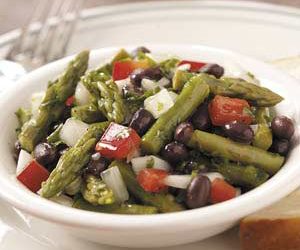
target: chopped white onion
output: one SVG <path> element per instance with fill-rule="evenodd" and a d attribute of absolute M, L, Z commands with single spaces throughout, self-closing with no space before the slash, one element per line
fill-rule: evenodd
<path fill-rule="evenodd" d="M 75 93 L 75 99 L 77 104 L 80 105 L 84 105 L 89 103 L 90 97 L 90 93 L 86 88 L 81 82 L 79 82 L 76 88 Z"/>
<path fill-rule="evenodd" d="M 241 194 L 241 189 L 239 188 L 235 188 L 236 190 L 236 197 L 240 196 Z"/>
<path fill-rule="evenodd" d="M 139 148 L 138 148 L 134 150 L 127 155 L 126 160 L 127 163 L 131 162 L 132 159 L 140 156 L 141 154 L 141 152 Z"/>
<path fill-rule="evenodd" d="M 185 63 L 187 64 L 183 64 L 177 67 L 177 70 L 186 71 L 190 70 L 191 66 L 191 64 Z"/>
<path fill-rule="evenodd" d="M 127 86 L 131 85 L 130 79 L 129 77 L 121 80 L 119 80 L 115 81 L 116 84 L 118 88 L 120 94 L 121 93 L 122 93 L 123 88 Z"/>
<path fill-rule="evenodd" d="M 258 124 L 254 124 L 250 125 L 250 126 L 253 131 L 255 135 L 255 133 L 256 133 L 258 128 Z"/>
<path fill-rule="evenodd" d="M 227 62 L 223 64 L 224 70 L 225 68 L 224 76 L 228 77 L 241 78 L 241 77 L 246 75 L 247 73 L 247 72 L 238 62 L 230 61 L 225 61 Z"/>
<path fill-rule="evenodd" d="M 81 176 L 78 176 L 77 178 L 73 180 L 70 184 L 65 187 L 65 193 L 69 195 L 74 195 L 79 192 L 80 192 L 81 187 L 83 182 L 83 180 Z"/>
<path fill-rule="evenodd" d="M 244 69 L 238 62 L 229 61 L 224 64 L 223 65 L 225 69 L 225 71 L 224 76 L 228 77 L 239 78 L 257 85 L 260 85 L 260 83 L 258 79 L 253 75 L 249 72 Z"/>
<path fill-rule="evenodd" d="M 190 183 L 192 179 L 192 176 L 190 175 L 169 175 L 164 179 L 164 183 L 165 185 L 173 187 L 182 189 L 186 189 Z"/>
<path fill-rule="evenodd" d="M 165 86 L 169 85 L 170 81 L 168 78 L 164 77 L 163 77 L 156 83 L 161 87 L 167 87 Z"/>
<path fill-rule="evenodd" d="M 161 91 L 156 94 L 145 99 L 144 103 L 145 109 L 147 109 L 156 119 L 160 117 L 160 116 L 171 108 L 174 104 L 174 102 L 168 91 L 166 89 L 162 89 Z"/>
<path fill-rule="evenodd" d="M 174 102 L 174 104 L 178 96 L 179 95 L 172 91 L 169 91 L 169 94 Z"/>
<path fill-rule="evenodd" d="M 65 123 L 60 131 L 59 135 L 61 140 L 70 147 L 74 146 L 76 143 L 83 135 L 87 130 L 89 126 L 89 125 L 79 120 L 73 118 L 69 118 Z"/>
<path fill-rule="evenodd" d="M 36 117 L 37 113 L 38 115 L 39 108 L 44 98 L 45 94 L 45 92 L 39 92 L 32 94 L 31 99 L 31 112 L 33 117 Z"/>
<path fill-rule="evenodd" d="M 149 79 L 143 78 L 141 82 L 141 85 L 143 89 L 147 91 L 149 90 L 153 90 L 159 87 L 159 84 L 158 83 L 154 81 Z"/>
<path fill-rule="evenodd" d="M 202 175 L 207 176 L 212 183 L 215 179 L 220 178 L 220 179 L 224 179 L 224 176 L 221 174 L 217 172 L 211 172 L 207 173 L 202 173 Z"/>
<path fill-rule="evenodd" d="M 153 155 L 148 155 L 146 156 L 134 158 L 131 160 L 132 166 L 133 171 L 137 174 L 142 170 L 148 167 L 148 168 L 152 168 L 164 170 L 168 172 L 170 171 L 171 167 L 169 163 L 162 159 Z"/>
<path fill-rule="evenodd" d="M 72 207 L 74 202 L 72 198 L 63 194 L 58 195 L 60 196 L 55 196 L 50 198 L 50 200 L 54 202 L 68 207 Z"/>
<path fill-rule="evenodd" d="M 255 84 L 259 86 L 260 85 L 260 81 L 253 75 L 250 72 L 246 72 L 242 74 L 238 77 L 240 78 L 251 83 Z"/>
<path fill-rule="evenodd" d="M 26 151 L 25 150 L 21 150 L 18 158 L 17 166 L 16 171 L 16 175 L 19 175 L 25 168 L 30 162 L 33 158 L 32 158 L 31 154 L 30 154 Z"/>
<path fill-rule="evenodd" d="M 144 158 L 146 157 L 137 157 L 139 158 L 135 158 L 131 160 L 132 166 L 132 168 L 136 175 L 138 175 L 139 172 L 144 169 L 147 168 L 147 164 Z"/>
<path fill-rule="evenodd" d="M 106 170 L 101 173 L 101 177 L 106 184 L 113 192 L 117 201 L 121 203 L 129 199 L 129 195 L 127 189 L 120 172 L 118 168 L 119 167 L 112 167 Z"/>

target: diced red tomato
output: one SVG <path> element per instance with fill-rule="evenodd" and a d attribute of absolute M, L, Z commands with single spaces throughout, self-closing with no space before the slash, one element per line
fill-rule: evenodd
<path fill-rule="evenodd" d="M 47 180 L 49 176 L 49 174 L 48 170 L 41 165 L 35 160 L 32 160 L 17 177 L 17 179 L 33 192 L 36 193 L 41 187 L 42 182 Z"/>
<path fill-rule="evenodd" d="M 254 118 L 250 115 L 252 114 L 246 111 L 250 109 L 250 106 L 246 100 L 235 98 L 231 98 L 217 95 L 210 103 L 209 106 L 209 114 L 213 125 L 218 126 L 222 126 L 229 122 L 236 121 L 244 123 L 248 125 L 252 123 L 253 119 Z"/>
<path fill-rule="evenodd" d="M 191 66 L 189 71 L 194 72 L 198 71 L 200 69 L 208 63 L 193 61 L 183 60 L 177 65 L 190 64 Z"/>
<path fill-rule="evenodd" d="M 212 182 L 211 187 L 211 195 L 210 197 L 211 203 L 217 203 L 225 201 L 233 198 L 236 197 L 236 189 L 224 180 L 220 178 L 217 178 Z"/>
<path fill-rule="evenodd" d="M 109 126 L 96 146 L 96 151 L 100 152 L 103 156 L 112 159 L 123 159 L 132 154 L 136 150 L 137 150 L 141 143 L 141 139 L 134 129 L 123 126 L 112 122 Z"/>
<path fill-rule="evenodd" d="M 113 70 L 112 74 L 113 80 L 121 80 L 127 78 L 135 69 L 140 68 L 144 69 L 149 67 L 148 61 L 144 60 L 136 61 L 129 60 L 125 60 L 123 61 L 119 61 L 115 62 L 113 66 Z"/>
<path fill-rule="evenodd" d="M 75 98 L 74 96 L 71 96 L 66 100 L 65 105 L 69 107 L 70 107 L 74 104 Z"/>
<path fill-rule="evenodd" d="M 156 193 L 161 191 L 165 189 L 166 187 L 166 185 L 164 183 L 164 178 L 167 177 L 168 173 L 166 171 L 159 169 L 147 168 L 140 171 L 137 177 L 137 179 L 140 185 L 144 190 L 148 192 L 152 192 Z"/>

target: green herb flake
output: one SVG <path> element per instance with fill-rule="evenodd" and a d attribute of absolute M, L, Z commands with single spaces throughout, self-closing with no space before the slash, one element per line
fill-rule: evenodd
<path fill-rule="evenodd" d="M 162 111 L 164 107 L 164 104 L 160 102 L 158 102 L 157 109 L 158 112 Z"/>
<path fill-rule="evenodd" d="M 153 168 L 154 166 L 154 158 L 153 157 L 149 157 L 149 159 L 147 159 L 146 164 L 146 168 Z"/>

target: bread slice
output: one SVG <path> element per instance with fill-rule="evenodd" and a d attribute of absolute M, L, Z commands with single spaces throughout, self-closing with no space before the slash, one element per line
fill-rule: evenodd
<path fill-rule="evenodd" d="M 243 250 L 300 250 L 300 191 L 299 189 L 277 203 L 267 208 L 253 214 L 243 219 L 240 224 L 240 235 L 241 245 Z"/>

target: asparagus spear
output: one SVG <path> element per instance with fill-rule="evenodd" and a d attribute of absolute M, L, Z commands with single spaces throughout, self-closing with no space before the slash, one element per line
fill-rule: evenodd
<path fill-rule="evenodd" d="M 25 108 L 20 108 L 15 112 L 15 116 L 16 115 L 18 119 L 19 125 L 21 127 L 28 121 L 29 121 L 31 117 L 31 113 L 30 110 L 24 109 Z"/>
<path fill-rule="evenodd" d="M 41 195 L 46 198 L 50 198 L 64 190 L 76 177 L 81 169 L 88 163 L 90 156 L 94 149 L 96 143 L 104 132 L 107 127 L 109 123 L 107 122 L 91 124 L 87 131 L 82 137 L 76 144 L 75 146 L 71 148 L 65 153 L 62 156 L 59 160 L 55 169 L 51 173 L 47 181 L 43 183 L 41 191 Z"/>
<path fill-rule="evenodd" d="M 19 135 L 24 124 L 30 120 L 31 116 L 31 111 L 23 108 L 19 108 L 15 113 L 16 116 L 18 120 L 19 125 L 16 129 L 16 134 Z"/>
<path fill-rule="evenodd" d="M 267 108 L 259 108 L 256 112 L 256 122 L 258 123 L 258 127 L 254 137 L 253 143 L 254 144 L 252 145 L 265 150 L 268 150 L 272 144 L 272 133 L 270 128 L 268 124 L 268 121 Z"/>
<path fill-rule="evenodd" d="M 220 95 L 239 98 L 248 100 L 255 106 L 261 107 L 265 107 L 274 106 L 284 99 L 279 95 L 266 88 L 248 82 L 242 79 L 231 78 L 227 78 L 217 79 L 214 77 L 207 74 L 201 73 L 201 77 L 204 82 L 209 85 L 211 92 L 215 95 Z M 187 79 L 189 79 L 196 74 L 182 71 L 177 71 L 173 79 L 173 86 L 176 90 L 180 90 L 184 85 Z"/>
<path fill-rule="evenodd" d="M 246 81 L 242 79 L 234 78 L 222 78 L 222 80 L 225 86 L 227 85 L 227 89 L 228 93 L 229 96 L 233 95 L 233 96 L 248 100 L 255 106 L 265 107 L 274 106 L 283 100 L 283 99 L 284 98 L 268 89 Z"/>
<path fill-rule="evenodd" d="M 191 78 L 177 98 L 175 103 L 167 112 L 160 116 L 160 117 L 145 135 L 142 139 L 142 146 L 145 151 L 152 154 L 157 154 L 166 143 L 170 141 L 176 127 L 179 123 L 186 120 L 207 97 L 209 93 L 209 88 L 207 84 L 203 82 L 201 76 L 196 76 Z"/>
<path fill-rule="evenodd" d="M 94 205 L 104 205 L 113 204 L 115 201 L 115 197 L 112 190 L 106 186 L 106 184 L 99 178 L 94 177 L 96 176 L 91 175 L 87 176 L 86 181 L 81 191 L 84 199 L 90 203 Z"/>
<path fill-rule="evenodd" d="M 56 146 L 57 146 L 63 143 L 60 138 L 60 132 L 63 126 L 63 123 L 62 123 L 47 137 L 47 141 L 52 144 Z"/>
<path fill-rule="evenodd" d="M 100 91 L 100 98 L 98 101 L 98 106 L 100 110 L 106 117 L 109 121 L 113 121 L 117 123 L 121 123 L 125 120 L 127 112 L 124 100 L 123 99 L 119 93 L 118 89 L 116 84 L 112 81 L 105 83 L 99 81 L 97 84 Z"/>
<path fill-rule="evenodd" d="M 84 51 L 77 55 L 75 59 L 71 61 L 65 71 L 52 85 L 48 87 L 44 98 L 39 108 L 39 112 L 37 117 L 30 119 L 22 128 L 19 138 L 22 148 L 30 152 L 33 151 L 35 145 L 43 138 L 47 135 L 48 130 L 51 123 L 57 121 L 62 114 L 65 107 L 65 102 L 67 98 L 73 95 L 77 84 L 80 78 L 86 70 L 88 65 L 89 51 Z"/>
<path fill-rule="evenodd" d="M 146 214 L 154 214 L 158 213 L 157 208 L 151 206 L 147 206 L 132 204 L 122 204 L 120 205 L 116 204 L 100 206 L 96 206 L 92 205 L 84 200 L 83 198 L 79 198 L 74 202 L 73 207 L 76 208 L 81 209 L 89 211 L 104 213 L 123 214 L 141 215 Z"/>
<path fill-rule="evenodd" d="M 71 116 L 76 118 L 77 119 L 89 124 L 92 123 L 103 121 L 105 120 L 105 118 L 101 112 L 99 110 L 95 104 L 92 103 L 90 104 L 79 106 L 73 107 L 71 111 Z"/>
<path fill-rule="evenodd" d="M 126 116 L 127 112 L 125 103 L 123 99 L 119 93 L 118 89 L 115 83 L 110 80 L 110 76 L 98 69 L 94 71 L 89 72 L 86 76 L 82 78 L 82 82 L 91 94 L 93 97 L 93 102 L 97 104 L 100 111 L 109 121 L 114 121 L 118 123 L 122 123 Z"/>
<path fill-rule="evenodd" d="M 178 63 L 179 63 L 179 59 L 175 58 L 169 58 L 171 59 L 167 59 L 159 63 L 159 66 L 160 68 L 164 74 L 165 75 L 169 77 L 172 77 L 175 71 L 175 69 Z"/>
<path fill-rule="evenodd" d="M 157 64 L 157 62 L 155 60 L 145 53 L 141 51 L 138 51 L 137 57 L 138 61 L 139 61 L 143 60 L 142 61 L 146 60 L 148 65 L 151 67 L 155 67 Z"/>
<path fill-rule="evenodd" d="M 191 139 L 189 143 L 188 143 L 190 147 L 194 148 L 207 153 L 215 157 L 219 157 L 247 164 L 253 165 L 260 168 L 265 171 L 271 175 L 275 174 L 282 166 L 285 158 L 279 155 L 271 153 L 256 147 L 245 144 L 238 143 L 226 138 L 213 134 L 198 130 L 196 130 L 193 134 Z"/>
<path fill-rule="evenodd" d="M 196 75 L 196 74 L 185 71 L 179 70 L 180 69 L 176 70 L 172 80 L 172 86 L 174 90 L 179 91 L 183 88 L 184 84 L 188 82 L 192 77 Z"/>
<path fill-rule="evenodd" d="M 111 76 L 107 73 L 105 68 L 101 67 L 101 68 L 88 72 L 81 80 L 82 83 L 87 89 L 93 97 L 96 100 L 100 98 L 100 90 L 98 89 L 97 82 L 105 82 L 109 80 L 110 80 Z"/>
<path fill-rule="evenodd" d="M 231 163 L 224 163 L 220 164 L 217 164 L 217 171 L 224 175 L 225 177 L 231 184 L 251 188 L 257 187 L 263 183 L 268 180 L 269 176 L 265 171 L 255 167 L 251 165 L 246 166 L 242 166 L 237 164 Z"/>
<path fill-rule="evenodd" d="M 123 48 L 119 50 L 116 55 L 115 55 L 111 61 L 111 64 L 115 63 L 114 62 L 126 59 L 131 59 L 131 57 L 129 53 L 124 49 Z"/>
<path fill-rule="evenodd" d="M 144 204 L 156 207 L 158 211 L 163 213 L 170 212 L 174 212 L 183 210 L 183 208 L 180 204 L 176 203 L 174 198 L 172 195 L 160 194 L 152 194 L 144 191 L 143 189 L 138 183 L 129 165 L 123 162 L 119 161 L 115 161 L 111 163 L 110 167 L 114 166 L 118 167 L 121 174 L 129 192 L 132 196 L 139 200 Z"/>

